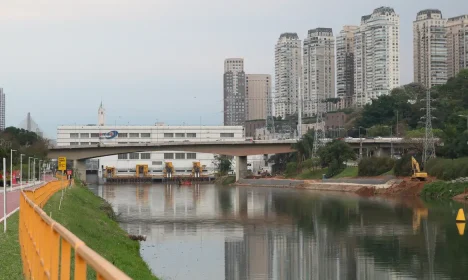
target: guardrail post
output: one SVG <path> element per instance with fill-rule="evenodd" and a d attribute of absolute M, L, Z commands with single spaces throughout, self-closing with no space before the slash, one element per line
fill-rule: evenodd
<path fill-rule="evenodd" d="M 62 237 L 62 243 L 61 260 L 60 264 L 61 264 L 60 270 L 61 268 L 61 275 L 60 279 L 70 279 L 70 263 L 71 251 L 71 247 L 69 243 L 65 240 Z"/>

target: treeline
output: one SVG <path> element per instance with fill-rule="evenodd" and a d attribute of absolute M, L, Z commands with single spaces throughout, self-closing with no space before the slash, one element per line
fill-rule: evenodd
<path fill-rule="evenodd" d="M 9 173 L 10 169 L 10 159 L 11 149 L 15 150 L 13 153 L 13 169 L 16 170 L 20 169 L 20 155 L 24 153 L 23 160 L 23 173 L 27 175 L 28 169 L 28 158 L 33 157 L 42 160 L 46 160 L 48 149 L 48 140 L 41 137 L 34 132 L 14 127 L 7 127 L 6 129 L 0 132 L 0 158 L 7 158 L 7 164 L 6 168 Z M 3 172 L 3 161 L 0 159 L 0 171 Z M 37 159 L 36 161 L 36 168 L 39 168 Z"/>

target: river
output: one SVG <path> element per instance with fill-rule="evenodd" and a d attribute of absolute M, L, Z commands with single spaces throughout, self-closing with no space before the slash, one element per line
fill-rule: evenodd
<path fill-rule="evenodd" d="M 454 220 L 461 205 L 454 202 L 441 202 L 403 201 L 361 198 L 356 196 L 300 190 L 256 187 L 230 187 L 210 185 L 185 186 L 167 185 L 107 185 L 89 187 L 97 194 L 111 203 L 124 229 L 131 234 L 147 235 L 147 240 L 141 243 L 141 255 L 155 274 L 163 279 L 188 279 L 195 280 L 218 279 L 234 280 L 361 279 L 468 279 L 468 232 L 461 236 Z"/>

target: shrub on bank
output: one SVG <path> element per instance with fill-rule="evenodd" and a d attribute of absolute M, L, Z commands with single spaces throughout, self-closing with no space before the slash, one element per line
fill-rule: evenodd
<path fill-rule="evenodd" d="M 394 170 L 394 174 L 397 176 L 405 177 L 407 176 L 411 176 L 412 174 L 412 164 L 411 159 L 412 155 L 407 154 L 402 157 L 402 158 L 397 160 L 395 163 Z"/>
<path fill-rule="evenodd" d="M 378 176 L 383 174 L 392 170 L 395 164 L 395 162 L 392 158 L 388 157 L 371 157 L 367 158 L 364 158 L 359 162 L 358 167 L 358 176 Z"/>
<path fill-rule="evenodd" d="M 426 172 L 430 175 L 442 180 L 451 180 L 456 179 L 462 177 L 468 177 L 468 158 L 464 157 L 466 158 L 450 159 L 439 158 L 431 159 L 426 165 Z"/>
<path fill-rule="evenodd" d="M 435 198 L 449 199 L 457 195 L 464 193 L 466 188 L 468 187 L 467 183 L 455 183 L 440 181 L 431 183 L 425 184 L 420 196 Z"/>
<path fill-rule="evenodd" d="M 293 177 L 297 174 L 297 163 L 295 162 L 290 162 L 288 163 L 287 163 L 285 172 L 284 176 L 288 178 Z"/>

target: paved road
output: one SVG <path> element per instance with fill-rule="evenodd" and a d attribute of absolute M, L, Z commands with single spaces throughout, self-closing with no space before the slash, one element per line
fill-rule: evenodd
<path fill-rule="evenodd" d="M 325 183 L 345 183 L 360 184 L 364 184 L 375 185 L 384 184 L 391 180 L 396 179 L 396 177 L 392 175 L 385 175 L 387 176 L 382 176 L 378 178 L 352 178 L 332 179 L 326 179 L 322 181 Z"/>
<path fill-rule="evenodd" d="M 12 191 L 11 192 L 9 187 L 7 187 L 7 213 L 9 213 L 19 207 L 20 191 L 21 193 L 21 191 L 18 184 L 15 190 L 15 186 L 14 186 Z M 0 187 L 0 218 L 1 220 L 4 216 L 4 200 L 3 187 Z M 35 186 L 31 184 L 24 187 L 26 189 L 36 188 L 43 185 L 42 184 L 42 183 L 37 182 Z M 45 178 L 48 181 L 54 180 L 52 176 L 49 176 Z"/>

